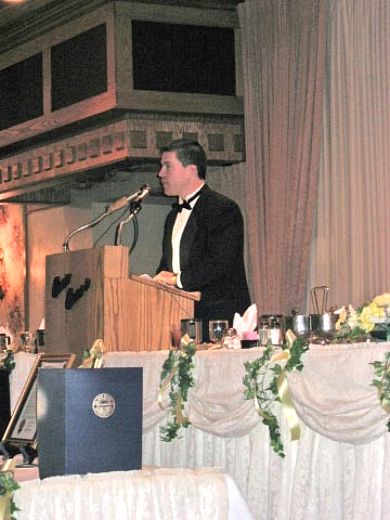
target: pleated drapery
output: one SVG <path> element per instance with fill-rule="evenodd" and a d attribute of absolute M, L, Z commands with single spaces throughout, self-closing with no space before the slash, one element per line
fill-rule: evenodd
<path fill-rule="evenodd" d="M 248 0 L 238 6 L 242 36 L 244 75 L 245 125 L 247 157 L 247 215 L 250 234 L 249 244 L 250 266 L 256 302 L 261 313 L 287 312 L 303 306 L 309 269 L 309 257 L 314 213 L 316 209 L 325 63 L 325 13 L 324 2 L 320 0 Z"/>
<path fill-rule="evenodd" d="M 312 287 L 322 285 L 330 286 L 329 308 L 351 303 L 356 306 L 382 292 L 390 290 L 390 176 L 388 170 L 390 161 L 390 4 L 387 0 L 248 0 L 238 5 L 243 51 L 247 168 L 246 205 L 249 235 L 249 261 L 253 290 L 260 313 L 286 313 L 295 308 L 304 312 L 311 311 L 309 293 Z"/>
<path fill-rule="evenodd" d="M 326 284 L 330 286 L 329 301 L 335 308 L 350 302 L 356 307 L 376 295 L 390 290 L 390 59 L 390 2 L 386 0 L 333 0 L 329 18 L 327 34 L 327 67 L 324 103 L 323 134 L 318 197 L 309 286 Z"/>

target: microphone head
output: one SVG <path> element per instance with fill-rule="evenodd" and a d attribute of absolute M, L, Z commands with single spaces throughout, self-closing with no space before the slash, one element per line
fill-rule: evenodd
<path fill-rule="evenodd" d="M 141 186 L 137 196 L 136 199 L 137 201 L 141 201 L 142 200 L 147 196 L 149 195 L 151 191 L 151 187 L 149 185 L 145 184 Z"/>
<path fill-rule="evenodd" d="M 106 206 L 107 213 L 111 213 L 123 208 L 127 206 L 128 204 L 141 202 L 146 196 L 150 194 L 151 190 L 150 186 L 146 184 L 142 184 L 138 191 L 128 196 L 124 196 L 111 203 Z"/>

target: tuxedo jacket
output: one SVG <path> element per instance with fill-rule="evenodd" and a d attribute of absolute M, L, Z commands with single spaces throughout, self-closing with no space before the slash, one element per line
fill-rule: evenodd
<path fill-rule="evenodd" d="M 242 314 L 250 304 L 249 293 L 246 278 L 243 255 L 243 220 L 241 212 L 237 204 L 230 199 L 212 190 L 208 186 L 204 185 L 183 232 L 180 245 L 181 283 L 185 291 L 201 291 L 201 300 L 195 304 L 195 317 L 205 320 L 216 319 L 228 319 L 231 323 L 235 312 Z M 164 270 L 172 272 L 172 232 L 177 213 L 177 209 L 172 209 L 168 215 L 165 224 L 163 242 L 163 254 L 157 272 Z"/>

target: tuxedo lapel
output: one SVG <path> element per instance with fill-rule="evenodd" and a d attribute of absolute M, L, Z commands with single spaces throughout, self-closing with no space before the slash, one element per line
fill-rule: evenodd
<path fill-rule="evenodd" d="M 198 226 L 196 216 L 194 215 L 195 209 L 194 208 L 183 232 L 180 244 L 180 264 L 182 269 L 189 265 L 191 247 L 193 243 L 196 233 Z"/>
<path fill-rule="evenodd" d="M 183 232 L 180 245 L 180 263 L 182 269 L 189 265 L 191 250 L 198 228 L 198 220 L 199 216 L 204 210 L 204 205 L 207 193 L 211 190 L 207 185 L 204 185 L 200 191 L 199 197 L 192 211 L 186 226 Z"/>
<path fill-rule="evenodd" d="M 163 253 L 168 262 L 168 270 L 172 272 L 172 244 L 171 240 L 173 228 L 177 213 L 175 209 L 174 211 L 171 211 L 167 218 L 165 235 L 164 236 L 164 249 Z"/>

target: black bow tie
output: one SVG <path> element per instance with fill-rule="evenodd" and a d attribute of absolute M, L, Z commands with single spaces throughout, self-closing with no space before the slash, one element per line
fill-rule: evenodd
<path fill-rule="evenodd" d="M 184 200 L 182 204 L 178 203 L 173 204 L 172 207 L 174 209 L 178 212 L 180 212 L 183 210 L 181 209 L 186 209 L 191 210 L 192 208 L 189 202 Z"/>
<path fill-rule="evenodd" d="M 183 203 L 176 203 L 172 205 L 172 208 L 176 210 L 177 212 L 181 212 L 183 210 L 181 209 L 186 209 L 191 210 L 192 208 L 191 204 L 190 206 L 190 202 L 191 202 L 197 198 L 199 196 L 202 189 L 201 189 L 197 192 L 187 200 L 184 200 Z"/>

